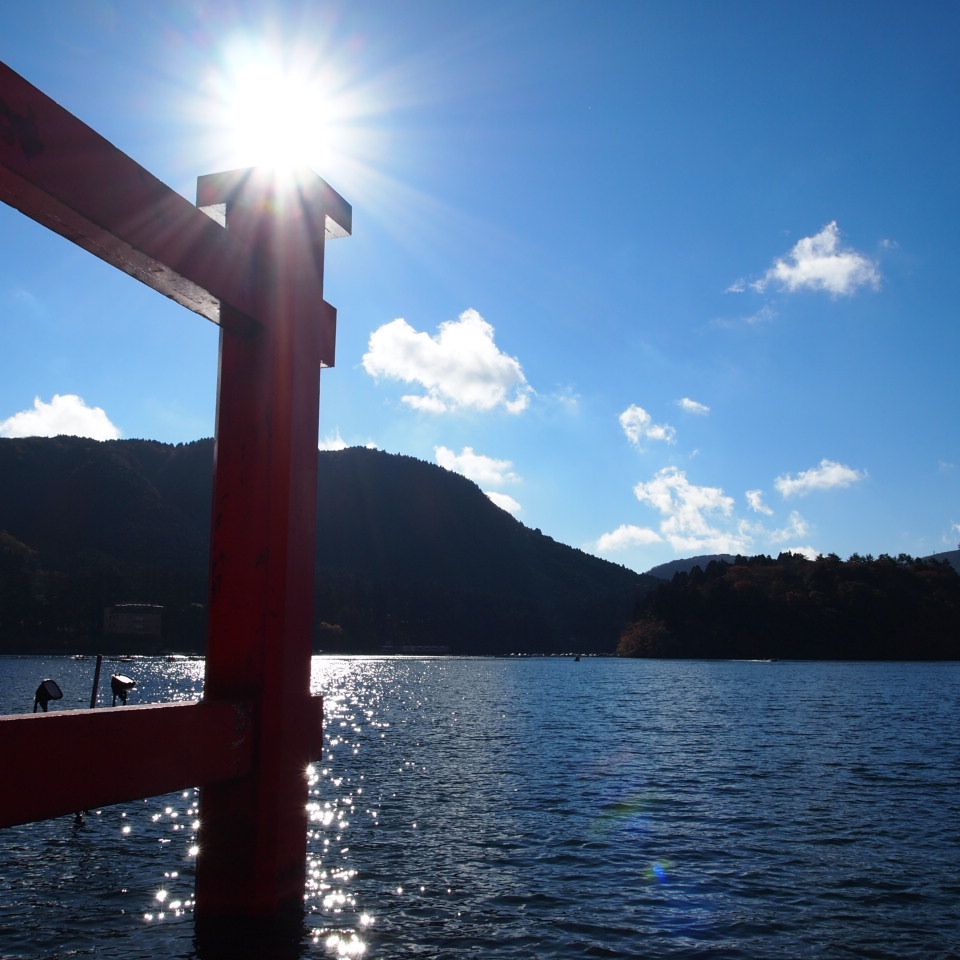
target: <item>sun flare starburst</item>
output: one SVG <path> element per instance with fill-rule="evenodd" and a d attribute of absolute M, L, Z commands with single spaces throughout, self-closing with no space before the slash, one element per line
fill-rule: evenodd
<path fill-rule="evenodd" d="M 231 167 L 266 166 L 289 168 L 307 164 L 317 169 L 328 168 L 338 153 L 349 152 L 349 122 L 354 111 L 349 93 L 334 68 L 320 63 L 318 53 L 303 49 L 281 50 L 270 44 L 235 40 L 225 45 L 216 67 L 207 78 L 207 99 L 205 110 L 224 164 Z"/>

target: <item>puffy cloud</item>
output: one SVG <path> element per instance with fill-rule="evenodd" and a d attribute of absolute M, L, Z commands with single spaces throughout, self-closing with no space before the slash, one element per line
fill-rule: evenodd
<path fill-rule="evenodd" d="M 684 411 L 699 415 L 708 415 L 710 412 L 710 407 L 686 397 L 676 402 Z"/>
<path fill-rule="evenodd" d="M 641 502 L 648 502 L 662 513 L 674 517 L 682 517 L 684 526 L 691 529 L 702 528 L 704 512 L 716 512 L 728 517 L 733 511 L 733 498 L 723 494 L 722 488 L 699 486 L 690 483 L 685 473 L 674 466 L 660 469 L 651 481 L 638 483 L 634 489 L 635 494 Z"/>
<path fill-rule="evenodd" d="M 121 438 L 121 431 L 110 420 L 103 409 L 98 407 L 89 407 L 81 397 L 72 394 L 64 395 L 55 394 L 48 405 L 36 397 L 33 408 L 19 412 L 0 423 L 0 436 L 11 438 L 38 436 L 49 437 L 64 435 L 87 437 L 98 440 L 112 440 Z"/>
<path fill-rule="evenodd" d="M 808 545 L 809 546 L 794 546 L 786 548 L 781 552 L 803 555 L 805 557 L 809 560 L 816 560 L 821 554 L 822 552 L 813 547 Z"/>
<path fill-rule="evenodd" d="M 802 516 L 796 511 L 792 511 L 789 518 L 788 523 L 783 529 L 774 530 L 769 532 L 769 537 L 772 543 L 779 544 L 795 538 L 804 537 L 808 535 L 809 531 L 809 526 Z M 791 547 L 791 552 L 799 552 L 799 551 Z"/>
<path fill-rule="evenodd" d="M 360 444 L 348 444 L 342 437 L 338 428 L 334 434 L 327 437 L 319 442 L 318 449 L 322 451 L 337 451 L 345 449 L 352 446 L 360 446 Z M 363 446 L 367 449 L 377 449 L 376 443 L 369 439 Z"/>
<path fill-rule="evenodd" d="M 651 415 L 644 409 L 636 405 L 632 405 L 619 415 L 619 422 L 629 441 L 639 447 L 644 439 L 663 441 L 669 443 L 675 443 L 675 430 L 672 426 L 654 424 Z"/>
<path fill-rule="evenodd" d="M 801 239 L 784 258 L 777 259 L 761 280 L 751 285 L 761 292 L 774 282 L 789 293 L 804 289 L 829 292 L 832 296 L 851 295 L 862 287 L 879 287 L 880 273 L 875 263 L 856 250 L 840 248 L 838 224 L 834 220 L 814 236 Z M 742 284 L 730 289 L 742 289 Z"/>
<path fill-rule="evenodd" d="M 810 534 L 810 525 L 797 511 L 793 511 L 781 529 L 770 529 L 761 521 L 752 521 L 736 516 L 734 499 L 723 492 L 722 488 L 695 485 L 675 465 L 659 470 L 651 480 L 637 484 L 633 490 L 639 501 L 655 508 L 661 516 L 657 529 L 626 524 L 602 536 L 588 548 L 599 554 L 665 542 L 680 556 L 708 553 L 750 554 L 758 551 L 758 543 L 815 559 L 821 552 L 810 545 L 781 546 L 787 543 L 801 544 Z M 760 489 L 746 492 L 747 503 L 756 512 L 769 516 L 774 513 L 763 501 Z"/>
<path fill-rule="evenodd" d="M 795 477 L 789 474 L 782 475 L 775 480 L 775 487 L 786 498 L 793 496 L 806 496 L 809 492 L 847 487 L 864 479 L 868 474 L 864 471 L 859 471 L 828 459 L 823 459 L 818 466 L 803 471 Z"/>
<path fill-rule="evenodd" d="M 663 538 L 655 531 L 649 528 L 642 528 L 634 525 L 624 524 L 611 533 L 604 534 L 595 542 L 594 549 L 599 553 L 607 553 L 639 546 L 662 542 Z"/>
<path fill-rule="evenodd" d="M 343 439 L 338 429 L 334 435 L 328 437 L 320 441 L 318 445 L 319 450 L 326 451 L 336 451 L 346 449 L 348 445 Z"/>
<path fill-rule="evenodd" d="M 678 551 L 697 549 L 713 552 L 741 553 L 746 551 L 751 541 L 751 530 L 748 524 L 738 522 L 733 530 L 723 530 L 714 525 L 718 518 L 730 518 L 733 512 L 734 501 L 719 488 L 693 485 L 687 478 L 685 473 L 673 466 L 659 470 L 651 481 L 638 483 L 633 491 L 641 502 L 649 503 L 664 516 L 660 524 L 660 534 Z"/>
<path fill-rule="evenodd" d="M 487 491 L 486 495 L 494 504 L 512 515 L 516 516 L 521 512 L 522 508 L 518 501 L 508 495 L 497 492 Z"/>
<path fill-rule="evenodd" d="M 478 454 L 469 446 L 464 447 L 459 455 L 445 446 L 435 447 L 435 457 L 438 464 L 446 469 L 456 472 L 482 485 L 498 486 L 507 483 L 519 482 L 519 477 L 512 472 L 513 463 L 508 460 L 500 460 Z"/>
<path fill-rule="evenodd" d="M 486 411 L 501 407 L 512 413 L 519 413 L 527 407 L 532 392 L 518 360 L 501 352 L 494 342 L 494 329 L 476 310 L 468 309 L 457 320 L 442 323 L 435 337 L 416 331 L 404 318 L 397 319 L 375 330 L 370 336 L 367 353 L 362 358 L 363 367 L 370 376 L 420 384 L 427 393 L 403 396 L 402 401 L 415 409 L 432 413 L 445 413 L 465 409 Z"/>
<path fill-rule="evenodd" d="M 659 470 L 649 481 L 636 484 L 634 492 L 638 500 L 653 507 L 661 516 L 656 529 L 625 524 L 599 538 L 589 549 L 600 554 L 665 542 L 679 555 L 722 553 L 748 555 L 758 551 L 758 545 L 799 554 L 815 560 L 821 551 L 803 542 L 811 533 L 810 524 L 796 511 L 792 511 L 783 527 L 771 529 L 761 520 L 752 521 L 736 515 L 734 499 L 724 493 L 722 488 L 696 485 L 675 465 Z M 746 492 L 746 501 L 753 511 L 770 517 L 774 512 L 763 501 L 762 490 L 750 490 Z"/>
<path fill-rule="evenodd" d="M 748 490 L 745 494 L 748 504 L 753 511 L 769 515 L 773 515 L 773 510 L 763 502 L 761 490 Z"/>

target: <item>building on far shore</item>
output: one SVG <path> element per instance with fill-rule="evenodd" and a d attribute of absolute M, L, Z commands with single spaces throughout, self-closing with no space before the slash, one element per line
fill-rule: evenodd
<path fill-rule="evenodd" d="M 104 636 L 123 636 L 161 639 L 163 605 L 127 602 L 104 607 Z"/>
<path fill-rule="evenodd" d="M 391 641 L 389 641 L 381 647 L 381 652 L 385 654 L 396 654 L 447 655 L 451 653 L 451 646 L 444 644 L 433 644 L 429 643 L 396 645 Z"/>

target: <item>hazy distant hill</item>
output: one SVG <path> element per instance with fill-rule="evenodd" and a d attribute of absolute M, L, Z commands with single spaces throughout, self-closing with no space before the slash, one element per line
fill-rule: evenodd
<path fill-rule="evenodd" d="M 427 462 L 355 447 L 321 454 L 317 563 L 317 644 L 325 649 L 373 650 L 384 644 L 449 644 L 456 652 L 612 652 L 639 592 L 657 582 L 531 531 L 493 504 L 473 482 Z M 98 442 L 82 437 L 0 439 L 0 653 L 40 638 L 49 647 L 99 646 L 103 606 L 129 600 L 164 605 L 164 646 L 185 650 L 202 644 L 208 550 L 212 449 L 210 439 L 176 446 L 141 440 Z"/>
<path fill-rule="evenodd" d="M 945 552 L 934 554 L 926 558 L 932 560 L 945 561 L 949 563 L 960 573 L 960 550 L 954 550 Z"/>
<path fill-rule="evenodd" d="M 727 554 L 717 554 L 715 555 L 704 555 L 671 561 L 656 566 L 647 571 L 647 575 L 662 580 L 670 580 L 677 572 L 689 573 L 696 565 L 705 570 L 710 562 L 715 561 L 734 562 L 735 556 Z"/>
<path fill-rule="evenodd" d="M 654 567 L 647 571 L 647 575 L 663 580 L 671 580 L 676 573 L 690 573 L 697 565 L 704 571 L 711 562 L 735 563 L 737 557 L 727 554 L 715 554 L 675 560 Z M 929 560 L 945 561 L 949 563 L 960 572 L 960 549 L 931 555 L 923 558 Z"/>

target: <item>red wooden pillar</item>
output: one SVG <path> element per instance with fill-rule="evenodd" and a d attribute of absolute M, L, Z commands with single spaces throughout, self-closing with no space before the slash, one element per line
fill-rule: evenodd
<path fill-rule="evenodd" d="M 0 718 L 0 753 L 18 776 L 0 780 L 0 827 L 201 784 L 201 833 L 197 866 L 196 920 L 271 919 L 301 905 L 305 880 L 307 766 L 321 751 L 321 700 L 309 696 L 316 507 L 319 370 L 334 361 L 335 311 L 322 298 L 324 240 L 351 233 L 351 207 L 308 168 L 280 179 L 263 169 L 202 176 L 197 187 L 200 206 L 226 205 L 226 230 L 11 70 L 0 63 L 0 200 L 221 327 L 208 648 L 204 703 Z M 18 783 L 40 781 L 51 767 L 65 773 L 42 805 L 23 793 Z M 111 753 L 87 751 L 82 773 L 76 763 L 77 744 L 110 743 Z M 118 779 L 111 757 L 123 754 L 125 775 Z M 142 750 L 150 741 L 163 743 L 163 750 Z"/>
<path fill-rule="evenodd" d="M 324 242 L 329 214 L 343 224 L 345 203 L 311 171 L 280 178 L 268 171 L 252 170 L 200 178 L 198 204 L 226 203 L 226 228 L 252 245 L 258 324 L 244 324 L 242 315 L 222 317 L 215 459 L 210 595 L 205 700 L 251 701 L 254 715 L 252 772 L 247 776 L 202 788 L 196 901 L 198 917 L 270 917 L 302 906 L 305 882 L 307 765 L 319 756 L 320 700 L 309 697 L 312 644 L 320 367 L 331 362 L 335 313 L 322 299 Z"/>

